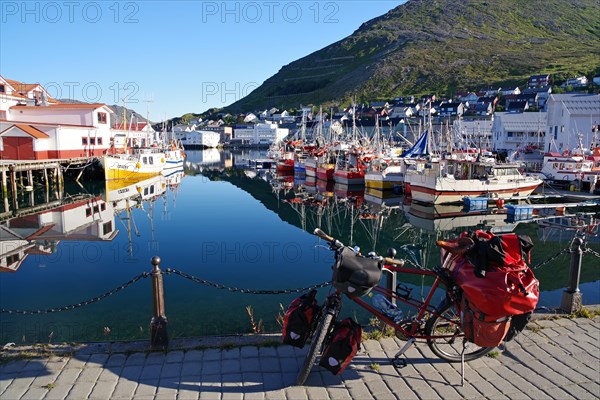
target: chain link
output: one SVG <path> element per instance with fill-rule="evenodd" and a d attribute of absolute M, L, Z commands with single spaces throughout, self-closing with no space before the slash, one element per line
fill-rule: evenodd
<path fill-rule="evenodd" d="M 600 258 L 600 253 L 599 253 L 592 249 L 588 247 L 584 249 L 584 252 L 589 253 L 590 253 L 595 256 L 595 257 Z"/>
<path fill-rule="evenodd" d="M 175 269 L 167 268 L 165 272 L 169 274 L 173 273 L 187 279 L 200 284 L 218 289 L 224 289 L 230 292 L 238 292 L 246 294 L 255 294 L 260 295 L 265 294 L 286 294 L 299 293 L 328 286 L 332 283 L 330 281 L 308 287 L 294 289 L 272 290 L 262 290 L 246 289 L 214 283 L 204 279 L 199 278 L 181 271 Z"/>
<path fill-rule="evenodd" d="M 0 309 L 0 313 L 13 314 L 27 315 L 46 314 L 70 310 L 78 308 L 97 302 L 115 294 L 116 293 L 136 283 L 141 279 L 149 276 L 150 273 L 144 272 L 125 283 L 97 297 L 74 304 L 56 308 L 36 310 L 22 310 Z"/>
<path fill-rule="evenodd" d="M 566 249 L 561 250 L 552 256 L 545 260 L 531 267 L 531 269 L 535 270 L 540 268 L 545 265 L 555 260 L 561 256 L 561 255 L 566 254 L 571 252 L 570 248 L 564 248 Z"/>

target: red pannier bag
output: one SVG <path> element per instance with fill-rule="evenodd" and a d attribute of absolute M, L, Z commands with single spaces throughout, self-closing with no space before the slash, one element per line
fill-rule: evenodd
<path fill-rule="evenodd" d="M 487 316 L 473 306 L 463 297 L 461 308 L 461 327 L 465 335 L 466 339 L 482 347 L 495 347 L 502 343 L 506 336 L 511 325 L 511 316 L 504 316 L 499 318 Z"/>
<path fill-rule="evenodd" d="M 456 282 L 463 292 L 469 303 L 485 314 L 497 318 L 504 316 L 523 314 L 534 311 L 539 298 L 539 282 L 535 277 L 532 271 L 526 264 L 524 258 L 529 256 L 529 252 L 532 246 L 531 241 L 528 237 L 514 234 L 500 235 L 496 236 L 482 231 L 475 231 L 474 238 L 476 248 L 465 257 L 457 257 L 451 268 Z"/>
<path fill-rule="evenodd" d="M 282 340 L 284 344 L 288 344 L 297 347 L 302 348 L 310 335 L 314 317 L 318 313 L 319 307 L 316 298 L 317 290 L 312 291 L 299 297 L 292 301 L 286 312 L 284 319 L 282 333 Z"/>
<path fill-rule="evenodd" d="M 326 346 L 321 357 L 319 364 L 336 375 L 341 374 L 351 361 L 360 347 L 362 332 L 361 326 L 350 318 L 347 318 L 337 323 L 331 336 L 331 340 Z"/>

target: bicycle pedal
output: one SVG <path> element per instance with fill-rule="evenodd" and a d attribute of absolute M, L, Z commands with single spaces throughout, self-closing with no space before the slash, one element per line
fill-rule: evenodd
<path fill-rule="evenodd" d="M 407 361 L 403 358 L 395 358 L 391 360 L 393 367 L 397 370 L 401 369 L 407 366 Z"/>

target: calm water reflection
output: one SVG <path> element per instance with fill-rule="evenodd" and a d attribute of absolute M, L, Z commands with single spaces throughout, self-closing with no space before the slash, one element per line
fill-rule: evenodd
<path fill-rule="evenodd" d="M 390 245 L 396 247 L 402 256 L 429 267 L 436 265 L 439 256 L 434 244 L 437 238 L 450 237 L 468 228 L 487 228 L 498 232 L 513 231 L 531 236 L 535 243 L 533 265 L 568 246 L 574 232 L 554 225 L 508 224 L 503 215 L 464 213 L 460 207 L 428 207 L 405 205 L 398 196 L 381 197 L 358 188 L 329 185 L 300 177 L 277 177 L 271 171 L 245 169 L 249 160 L 264 157 L 264 152 L 224 152 L 210 150 L 187 152 L 186 171 L 141 182 L 118 185 L 88 184 L 85 189 L 70 187 L 65 194 L 35 193 L 34 205 L 49 208 L 36 210 L 29 199 L 22 200 L 20 217 L 9 219 L 4 212 L 0 226 L 0 305 L 2 309 L 34 310 L 65 306 L 98 296 L 151 268 L 149 261 L 154 254 L 161 256 L 163 269 L 174 268 L 213 282 L 235 287 L 255 289 L 278 289 L 303 287 L 329 280 L 331 257 L 328 251 L 314 246 L 319 242 L 309 232 L 320 226 L 346 243 L 359 245 L 364 252 L 375 250 L 383 254 Z M 0 342 L 48 342 L 50 333 L 53 341 L 104 340 L 103 327 L 111 327 L 110 339 L 148 338 L 148 326 L 151 316 L 150 280 L 144 279 L 126 289 L 91 305 L 57 313 L 34 315 L 0 314 Z M 250 332 L 246 305 L 252 305 L 256 319 L 264 319 L 266 331 L 278 329 L 275 319 L 281 304 L 287 305 L 296 295 L 254 295 L 235 293 L 199 285 L 175 275 L 167 275 L 165 279 L 166 305 L 170 336 L 175 337 Z M 543 290 L 541 305 L 557 306 L 567 279 L 568 256 L 562 257 L 536 271 Z M 598 260 L 586 254 L 581 286 L 586 303 L 600 303 Z M 597 237 L 591 237 L 591 248 L 600 251 Z M 420 291 L 423 282 L 404 282 Z M 348 306 L 344 311 L 351 314 L 356 311 Z"/>

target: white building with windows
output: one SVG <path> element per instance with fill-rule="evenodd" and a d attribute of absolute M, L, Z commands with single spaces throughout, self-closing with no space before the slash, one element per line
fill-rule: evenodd
<path fill-rule="evenodd" d="M 281 142 L 289 133 L 289 129 L 285 128 L 279 128 L 278 124 L 270 123 L 260 123 L 252 126 L 236 127 L 233 133 L 233 141 L 252 145 L 268 145 Z"/>
<path fill-rule="evenodd" d="M 546 112 L 527 112 L 523 113 L 499 112 L 495 114 L 492 126 L 492 132 L 494 150 L 499 151 L 512 151 L 529 146 L 543 147 L 545 142 L 546 122 Z"/>
<path fill-rule="evenodd" d="M 579 144 L 579 134 L 584 148 L 589 148 L 593 146 L 597 146 L 600 142 L 599 132 L 600 124 L 600 94 L 551 94 L 546 105 L 547 113 L 547 119 L 545 149 L 547 151 L 557 151 L 562 152 L 569 149 L 577 148 Z"/>

